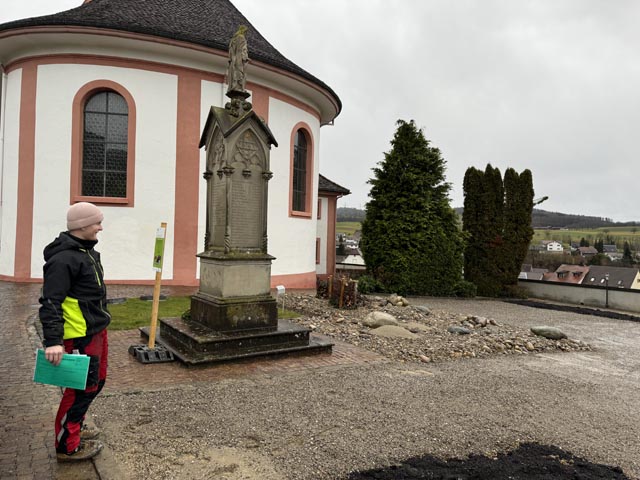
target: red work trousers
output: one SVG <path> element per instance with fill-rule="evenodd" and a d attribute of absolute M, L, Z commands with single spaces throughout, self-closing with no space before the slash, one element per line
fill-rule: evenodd
<path fill-rule="evenodd" d="M 107 374 L 108 342 L 106 329 L 90 336 L 64 340 L 65 352 L 71 354 L 75 350 L 90 357 L 89 371 L 85 390 L 78 390 L 70 388 L 65 388 L 55 421 L 55 433 L 56 437 L 55 446 L 57 451 L 63 453 L 72 453 L 80 444 L 80 431 L 87 411 L 91 403 L 104 386 Z"/>

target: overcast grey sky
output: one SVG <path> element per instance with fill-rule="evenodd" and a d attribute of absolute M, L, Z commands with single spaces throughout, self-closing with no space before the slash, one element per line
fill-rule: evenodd
<path fill-rule="evenodd" d="M 451 185 L 452 207 L 463 206 L 462 181 L 467 167 L 484 168 L 488 162 L 501 169 L 532 170 L 536 196 L 550 196 L 540 208 L 558 212 L 608 217 L 618 221 L 640 220 L 640 2 L 631 0 L 307 0 L 232 0 L 235 5 L 282 54 L 331 86 L 343 101 L 343 111 L 334 124 L 321 130 L 321 173 L 353 192 L 339 201 L 340 206 L 363 207 L 367 203 L 371 170 L 389 150 L 397 119 L 414 120 L 447 161 L 446 179 Z M 64 10 L 81 4 L 83 0 L 0 0 L 0 22 Z"/>

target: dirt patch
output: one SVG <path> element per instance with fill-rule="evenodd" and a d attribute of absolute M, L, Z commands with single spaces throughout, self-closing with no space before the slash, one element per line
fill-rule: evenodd
<path fill-rule="evenodd" d="M 529 443 L 521 445 L 518 449 L 492 457 L 473 455 L 466 459 L 457 459 L 441 460 L 428 455 L 408 459 L 402 463 L 385 468 L 353 473 L 348 476 L 347 480 L 380 480 L 419 479 L 444 480 L 493 479 L 536 480 L 572 479 L 588 480 L 605 479 L 610 480 L 629 479 L 620 468 L 592 463 L 555 447 Z"/>

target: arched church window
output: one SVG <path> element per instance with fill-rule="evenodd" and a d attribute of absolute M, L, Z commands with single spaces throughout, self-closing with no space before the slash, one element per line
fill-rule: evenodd
<path fill-rule="evenodd" d="M 86 201 L 104 205 L 123 206 L 134 206 L 135 167 L 136 105 L 131 93 L 120 84 L 109 80 L 97 80 L 85 84 L 76 94 L 73 101 L 71 164 L 71 194 L 70 203 Z"/>
<path fill-rule="evenodd" d="M 312 212 L 313 184 L 312 180 L 314 168 L 313 165 L 313 138 L 310 133 L 310 128 L 305 123 L 301 122 L 295 126 L 292 132 L 291 140 L 290 199 L 290 215 L 300 217 L 311 218 Z"/>
<path fill-rule="evenodd" d="M 82 196 L 125 198 L 127 193 L 127 158 L 128 136 L 128 107 L 124 98 L 116 92 L 110 91 L 102 91 L 91 96 L 84 105 L 84 117 L 82 169 Z"/>
<path fill-rule="evenodd" d="M 300 129 L 298 129 L 295 136 L 294 147 L 293 182 L 293 202 L 292 209 L 295 211 L 305 211 L 306 200 L 307 190 L 306 192 L 307 182 L 307 141 L 304 132 Z"/>

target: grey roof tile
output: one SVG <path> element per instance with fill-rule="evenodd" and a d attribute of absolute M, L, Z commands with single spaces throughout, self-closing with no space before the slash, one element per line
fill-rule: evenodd
<path fill-rule="evenodd" d="M 239 25 L 245 25 L 249 28 L 246 34 L 250 58 L 298 75 L 330 93 L 341 110 L 341 101 L 329 86 L 286 58 L 263 37 L 240 11 L 228 0 L 93 0 L 78 7 L 55 14 L 18 20 L 0 25 L 0 32 L 14 29 L 38 26 L 69 26 L 90 27 L 139 33 L 196 44 L 221 50 L 227 51 L 229 42 Z"/>

